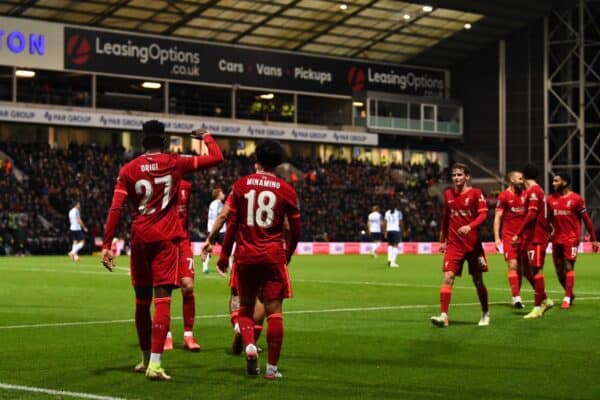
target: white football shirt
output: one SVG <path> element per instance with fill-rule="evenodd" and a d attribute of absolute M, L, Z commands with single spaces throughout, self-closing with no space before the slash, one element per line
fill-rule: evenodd
<path fill-rule="evenodd" d="M 371 233 L 381 233 L 382 216 L 379 212 L 375 211 L 373 212 L 372 212 L 368 215 L 368 219 L 369 229 Z"/>
<path fill-rule="evenodd" d="M 394 209 L 396 210 L 387 210 L 385 214 L 386 226 L 386 230 L 389 231 L 400 231 L 400 222 L 403 218 L 402 212 L 400 210 Z"/>
<path fill-rule="evenodd" d="M 208 217 L 207 228 L 207 232 L 210 232 L 215 221 L 218 216 L 223 208 L 223 201 L 216 199 L 211 202 L 209 206 Z M 226 232 L 226 223 L 222 227 L 219 232 Z"/>

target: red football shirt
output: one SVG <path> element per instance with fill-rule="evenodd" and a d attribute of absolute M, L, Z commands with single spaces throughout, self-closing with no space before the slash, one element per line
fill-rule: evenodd
<path fill-rule="evenodd" d="M 230 218 L 238 225 L 236 240 L 235 259 L 241 264 L 269 264 L 286 262 L 285 242 L 283 232 L 283 227 L 285 216 L 290 220 L 300 218 L 297 194 L 290 184 L 270 173 L 256 172 L 235 181 L 226 203 L 231 212 Z"/>
<path fill-rule="evenodd" d="M 503 212 L 502 217 L 502 225 L 501 229 L 502 241 L 506 240 L 510 241 L 512 237 L 516 234 L 523 219 L 526 214 L 525 201 L 525 191 L 519 195 L 508 189 L 506 189 L 498 195 L 496 210 L 500 210 Z"/>
<path fill-rule="evenodd" d="M 535 219 L 524 227 L 519 229 L 522 230 L 522 239 L 523 243 L 528 243 L 543 244 L 548 242 L 549 238 L 549 226 L 546 213 L 546 204 L 544 191 L 537 183 L 529 188 L 525 193 L 526 198 L 525 203 L 528 212 L 533 211 L 535 214 Z"/>
<path fill-rule="evenodd" d="M 452 188 L 446 189 L 444 193 L 444 218 L 442 226 L 442 242 L 447 238 L 447 246 L 454 247 L 465 252 L 471 252 L 480 241 L 479 234 L 477 227 L 484 221 L 488 210 L 485 199 L 481 191 L 476 188 L 472 187 L 462 193 L 458 193 Z M 462 235 L 458 233 L 458 229 L 465 225 L 469 225 L 473 229 L 466 235 Z"/>
<path fill-rule="evenodd" d="M 103 242 L 103 248 L 109 248 L 116 229 L 124 201 L 128 199 L 132 207 L 132 232 L 131 239 L 132 243 L 149 243 L 168 240 L 184 239 L 186 235 L 179 220 L 177 204 L 178 200 L 178 189 L 183 175 L 189 172 L 219 164 L 224 159 L 217 144 L 210 135 L 204 135 L 204 140 L 210 153 L 205 156 L 188 156 L 160 153 L 144 154 L 125 164 L 120 170 L 106 224 Z"/>
<path fill-rule="evenodd" d="M 552 242 L 569 246 L 576 246 L 579 244 L 581 232 L 581 224 L 580 220 L 582 216 L 586 211 L 585 204 L 581 196 L 573 192 L 563 196 L 558 193 L 554 193 L 548 197 L 548 211 L 554 230 Z"/>
<path fill-rule="evenodd" d="M 188 213 L 190 201 L 190 196 L 192 187 L 191 183 L 183 179 L 182 179 L 179 186 L 178 203 L 177 205 L 178 215 L 181 225 L 186 235 L 188 235 L 189 217 Z"/>

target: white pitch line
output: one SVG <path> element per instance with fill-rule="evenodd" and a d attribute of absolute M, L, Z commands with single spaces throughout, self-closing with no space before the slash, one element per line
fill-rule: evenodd
<path fill-rule="evenodd" d="M 364 311 L 362 312 L 375 311 L 384 311 L 395 310 L 414 309 L 439 308 L 439 303 L 434 304 L 406 305 L 388 306 L 366 307 L 357 307 L 326 309 L 304 310 L 287 310 L 284 314 L 297 314 L 295 315 L 308 314 L 337 313 Z M 14 325 L 0 326 L 0 330 L 51 327 L 77 326 L 98 325 L 129 323 L 134 322 L 134 319 L 123 319 L 119 320 L 83 321 L 56 323 L 35 324 L 23 325 Z M 196 316 L 196 319 L 213 319 L 229 317 L 229 314 L 214 314 L 212 315 L 204 315 Z M 453 307 L 459 307 L 480 306 L 480 302 L 473 302 L 471 303 L 454 303 L 450 305 Z M 583 298 L 577 297 L 577 301 L 589 301 L 600 300 L 600 296 L 596 297 L 591 297 Z M 489 302 L 489 305 L 494 305 L 509 304 L 505 301 L 498 301 L 494 302 Z M 183 317 L 172 317 L 171 320 L 181 320 Z"/>
<path fill-rule="evenodd" d="M 58 390 L 27 386 L 0 383 L 0 388 L 8 390 L 21 391 L 39 393 L 47 394 L 51 395 L 58 396 L 88 399 L 99 400 L 128 400 L 124 398 L 118 397 L 104 396 L 86 393 L 77 392 L 73 392 Z"/>
<path fill-rule="evenodd" d="M 400 287 L 428 288 L 439 289 L 440 285 L 412 284 L 405 283 L 385 282 L 363 281 L 349 281 L 327 280 L 294 279 L 292 279 L 292 282 L 335 284 L 340 284 L 368 286 L 377 286 Z M 511 291 L 507 284 L 507 288 L 493 288 L 487 287 L 487 291 L 500 291 L 504 292 Z M 583 295 L 600 296 L 600 293 L 592 292 L 585 292 L 577 291 L 576 295 Z M 473 290 L 474 286 L 453 286 L 453 289 L 466 289 Z M 563 294 L 565 290 L 546 290 L 547 293 L 552 293 Z M 533 289 L 527 288 L 523 288 L 520 290 L 527 292 L 533 292 Z"/>

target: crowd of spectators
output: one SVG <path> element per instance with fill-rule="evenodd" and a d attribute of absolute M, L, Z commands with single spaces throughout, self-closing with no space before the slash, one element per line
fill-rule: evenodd
<path fill-rule="evenodd" d="M 46 144 L 23 144 L 0 142 L 0 148 L 14 160 L 14 166 L 24 173 L 20 182 L 13 174 L 0 181 L 0 224 L 3 234 L 0 238 L 0 253 L 30 253 L 41 254 L 66 253 L 70 247 L 67 213 L 75 201 L 80 201 L 82 218 L 89 229 L 85 252 L 94 251 L 94 238 L 102 236 L 104 221 L 111 201 L 112 191 L 119 168 L 134 156 L 120 147 L 100 147 L 93 144 L 72 144 L 66 149 L 53 148 Z M 278 173 L 293 183 L 298 193 L 302 212 L 302 241 L 365 241 L 366 218 L 374 204 L 384 211 L 396 205 L 403 213 L 405 221 L 404 241 L 436 241 L 439 237 L 443 184 L 441 179 L 447 171 L 441 171 L 438 163 L 412 164 L 395 164 L 379 166 L 357 161 L 349 162 L 331 159 L 324 162 L 318 159 L 294 159 L 281 166 Z M 226 153 L 224 164 L 187 178 L 192 182 L 192 199 L 190 209 L 190 229 L 193 241 L 203 240 L 206 234 L 206 217 L 212 189 L 219 186 L 227 192 L 235 180 L 253 170 L 253 160 L 249 157 Z M 128 219 L 124 218 L 118 231 L 120 237 L 128 241 Z"/>

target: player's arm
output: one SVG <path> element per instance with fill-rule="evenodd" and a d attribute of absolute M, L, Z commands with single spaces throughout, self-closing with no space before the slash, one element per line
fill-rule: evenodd
<path fill-rule="evenodd" d="M 464 235 L 468 234 L 471 230 L 475 229 L 483 223 L 484 223 L 487 218 L 488 208 L 484 196 L 480 193 L 478 197 L 477 206 L 477 217 L 467 225 L 462 226 L 458 229 L 458 233 Z"/>
<path fill-rule="evenodd" d="M 79 224 L 86 233 L 88 230 L 84 223 L 83 222 L 80 216 L 77 217 L 78 221 Z"/>
<path fill-rule="evenodd" d="M 287 264 L 289 265 L 292 257 L 296 249 L 298 243 L 300 239 L 301 231 L 301 223 L 300 216 L 299 214 L 295 216 L 288 216 L 289 228 L 289 233 L 288 240 L 286 243 L 286 256 Z"/>
<path fill-rule="evenodd" d="M 205 129 L 197 129 L 191 133 L 192 139 L 202 140 L 206 146 L 207 150 L 207 154 L 198 156 L 183 156 L 179 158 L 185 164 L 184 168 L 185 172 L 195 171 L 212 167 L 221 163 L 224 159 L 222 152 L 215 140 Z"/>
<path fill-rule="evenodd" d="M 513 236 L 512 241 L 513 245 L 517 243 L 517 242 L 529 225 L 533 224 L 536 218 L 538 207 L 538 200 L 534 193 L 531 193 L 528 199 L 528 209 L 524 219 L 519 227 L 515 236 Z"/>
<path fill-rule="evenodd" d="M 236 236 L 237 238 L 238 225 L 232 216 L 228 222 L 228 227 L 226 231 L 224 239 L 223 244 L 219 258 L 217 262 L 217 270 L 221 276 L 225 276 L 226 273 L 229 266 L 229 258 L 231 255 Z"/>
<path fill-rule="evenodd" d="M 587 230 L 590 235 L 590 239 L 592 243 L 592 248 L 593 252 L 598 252 L 598 243 L 594 228 L 593 223 L 584 205 L 582 203 L 582 207 L 577 211 L 584 224 Z"/>
<path fill-rule="evenodd" d="M 111 204 L 106 221 L 102 247 L 101 261 L 105 268 L 112 272 L 115 266 L 115 262 L 114 260 L 115 256 L 111 249 L 112 244 L 112 240 L 115 234 L 118 223 L 121 215 L 122 209 L 128 194 L 125 185 L 121 183 L 121 179 L 119 179 L 115 187 Z"/>
<path fill-rule="evenodd" d="M 494 237 L 495 241 L 496 247 L 499 247 L 502 243 L 500 234 L 501 220 L 502 222 L 503 210 L 500 208 L 496 208 L 495 211 L 493 226 Z"/>
<path fill-rule="evenodd" d="M 449 222 L 449 211 L 447 205 L 444 205 L 442 213 L 442 217 L 440 233 L 440 251 L 443 252 L 445 251 L 447 238 L 448 238 Z"/>

